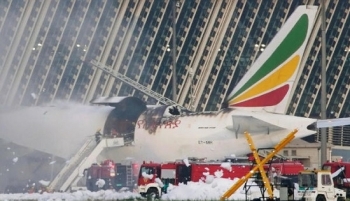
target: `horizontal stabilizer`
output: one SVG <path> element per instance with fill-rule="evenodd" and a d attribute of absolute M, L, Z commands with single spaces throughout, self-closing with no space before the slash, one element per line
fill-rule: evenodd
<path fill-rule="evenodd" d="M 237 134 L 241 134 L 247 131 L 247 132 L 254 133 L 264 133 L 269 134 L 271 130 L 272 131 L 282 130 L 283 128 L 280 127 L 269 123 L 260 119 L 256 118 L 252 116 L 251 116 L 236 115 L 232 116 L 232 123 L 233 121 L 232 127 L 228 127 L 226 128 L 233 131 Z"/>
<path fill-rule="evenodd" d="M 332 127 L 341 126 L 350 125 L 350 118 L 339 118 L 335 119 L 329 119 L 321 120 L 317 120 L 317 128 L 323 128 Z"/>

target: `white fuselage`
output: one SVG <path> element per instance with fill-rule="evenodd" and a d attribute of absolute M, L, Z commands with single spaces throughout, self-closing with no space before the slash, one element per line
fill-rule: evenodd
<path fill-rule="evenodd" d="M 162 124 L 151 123 L 150 117 L 144 114 L 140 116 L 136 124 L 135 135 L 135 140 L 133 145 L 105 150 L 102 157 L 120 160 L 130 157 L 139 160 L 168 161 L 190 157 L 195 157 L 211 159 L 220 159 L 226 156 L 235 155 L 242 155 L 250 152 L 244 133 L 236 133 L 231 129 L 229 129 L 232 124 L 232 117 L 245 115 L 248 116 L 253 116 L 266 122 L 282 128 L 284 128 L 276 131 L 270 131 L 264 130 L 260 132 L 255 131 L 250 133 L 257 148 L 268 148 L 273 147 L 295 129 L 299 129 L 295 138 L 305 137 L 316 132 L 307 129 L 307 126 L 317 121 L 313 119 L 284 115 L 234 110 L 228 111 L 224 111 L 208 113 L 199 113 L 182 116 L 176 118 L 162 119 Z M 250 122 L 241 125 L 249 130 Z M 144 120 L 148 118 L 148 125 Z"/>
<path fill-rule="evenodd" d="M 139 116 L 135 126 L 134 144 L 124 147 L 106 148 L 97 160 L 110 159 L 117 161 L 130 157 L 140 161 L 145 160 L 163 161 L 193 157 L 206 157 L 210 159 L 219 159 L 234 154 L 238 156 L 250 152 L 246 139 L 243 132 L 236 133 L 232 128 L 234 118 L 241 116 L 251 116 L 255 118 L 284 129 L 273 131 L 250 132 L 257 148 L 273 147 L 293 130 L 298 129 L 297 138 L 307 136 L 316 132 L 305 129 L 317 120 L 299 117 L 258 112 L 252 112 L 240 110 L 223 110 L 218 112 L 196 113 L 166 119 L 161 115 L 162 124 L 153 123 L 152 119 L 159 116 L 145 112 Z M 73 107 L 35 107 L 8 112 L 0 113 L 1 137 L 5 140 L 30 148 L 68 159 L 74 155 L 88 139 L 92 137 L 97 129 L 103 127 L 111 108 L 103 106 L 79 106 L 73 105 Z M 250 121 L 245 121 L 239 126 L 248 131 L 254 123 Z"/>

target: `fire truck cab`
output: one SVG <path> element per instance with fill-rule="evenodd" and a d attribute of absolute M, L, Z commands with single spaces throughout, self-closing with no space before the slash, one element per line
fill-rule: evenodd
<path fill-rule="evenodd" d="M 322 169 L 330 171 L 332 173 L 332 177 L 333 181 L 335 187 L 345 190 L 348 197 L 350 194 L 350 163 L 348 162 L 327 162 L 323 164 Z"/>
<path fill-rule="evenodd" d="M 158 197 L 160 196 L 162 192 L 166 192 L 167 187 L 171 184 L 176 186 L 178 183 L 182 183 L 186 184 L 187 182 L 191 180 L 191 167 L 187 166 L 183 163 L 179 163 L 173 162 L 175 163 L 168 163 L 164 164 L 160 163 L 145 163 L 141 165 L 140 169 L 140 173 L 138 179 L 138 191 L 142 196 L 151 195 Z"/>

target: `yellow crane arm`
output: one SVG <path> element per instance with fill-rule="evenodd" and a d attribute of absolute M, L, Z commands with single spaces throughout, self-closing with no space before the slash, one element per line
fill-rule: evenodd
<path fill-rule="evenodd" d="M 257 163 L 257 164 L 252 170 L 239 180 L 229 189 L 225 192 L 221 198 L 221 200 L 223 200 L 227 199 L 244 183 L 251 177 L 253 173 L 257 171 L 258 169 L 263 167 L 263 165 L 267 162 L 273 157 L 291 141 L 293 140 L 298 130 L 296 129 L 295 129 L 290 133 L 288 134 L 286 138 L 285 138 L 279 143 L 275 146 L 273 151 L 266 156 L 261 162 L 259 158 L 260 163 Z M 245 132 L 249 146 L 252 148 L 252 139 L 250 137 L 249 133 Z M 255 151 L 256 153 L 256 149 L 255 149 L 251 151 L 253 152 L 253 155 Z M 269 182 L 267 178 L 268 184 Z M 250 139 L 251 141 L 251 142 L 249 141 Z M 254 146 L 253 144 L 254 149 L 255 148 Z M 272 192 L 271 188 L 270 189 Z"/>
<path fill-rule="evenodd" d="M 258 168 L 262 177 L 263 181 L 270 198 L 273 198 L 273 190 L 272 190 L 270 182 L 265 173 L 265 171 L 263 165 L 264 164 L 258 166 Z M 251 137 L 249 133 L 245 132 L 245 135 L 246 137 L 251 150 L 252 150 L 253 155 L 255 160 L 257 164 L 260 164 L 262 163 L 258 154 L 258 152 Z"/>

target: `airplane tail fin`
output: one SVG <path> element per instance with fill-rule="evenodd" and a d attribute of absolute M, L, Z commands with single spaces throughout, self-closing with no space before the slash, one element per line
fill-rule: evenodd
<path fill-rule="evenodd" d="M 289 106 L 287 105 L 292 94 L 293 85 L 299 80 L 298 72 L 301 67 L 300 64 L 310 33 L 313 27 L 318 7 L 316 6 L 299 6 L 292 14 L 277 34 L 268 45 L 256 61 L 226 99 L 228 106 L 233 108 L 248 109 L 251 111 L 260 111 L 262 110 L 275 113 L 284 114 Z"/>

